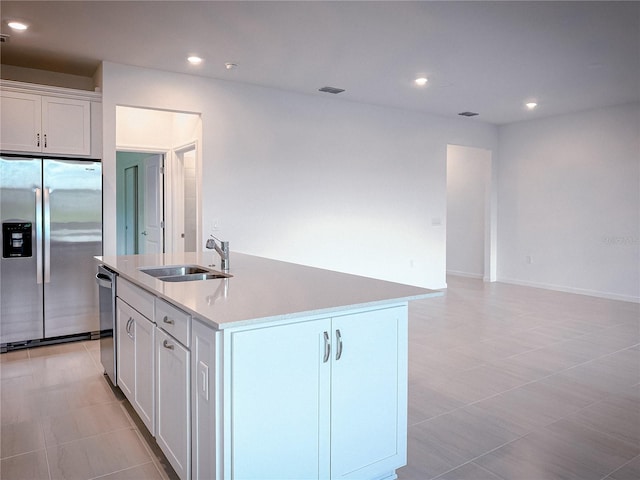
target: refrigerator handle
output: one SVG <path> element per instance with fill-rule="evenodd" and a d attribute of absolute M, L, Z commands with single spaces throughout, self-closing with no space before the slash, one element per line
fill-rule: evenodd
<path fill-rule="evenodd" d="M 43 257 L 42 244 L 42 193 L 40 188 L 35 188 L 35 213 L 36 247 L 36 278 L 37 284 L 42 284 L 43 280 L 43 266 L 42 261 Z"/>
<path fill-rule="evenodd" d="M 50 189 L 46 186 L 43 190 L 44 209 L 43 215 L 44 243 L 44 283 L 50 283 Z"/>

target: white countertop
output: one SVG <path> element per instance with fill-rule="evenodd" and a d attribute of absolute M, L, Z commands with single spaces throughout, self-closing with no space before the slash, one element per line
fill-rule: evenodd
<path fill-rule="evenodd" d="M 343 311 L 345 307 L 356 308 L 375 306 L 441 295 L 438 291 L 310 267 L 243 254 L 231 252 L 229 273 L 232 278 L 182 282 L 164 282 L 138 270 L 145 267 L 180 265 L 188 264 L 219 269 L 219 257 L 211 252 L 195 253 L 95 257 L 99 262 L 106 265 L 125 278 L 220 329 L 249 324 Z M 214 260 L 218 265 L 209 267 Z"/>

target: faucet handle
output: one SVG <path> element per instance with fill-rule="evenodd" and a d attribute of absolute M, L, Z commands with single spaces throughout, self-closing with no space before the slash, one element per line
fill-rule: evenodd
<path fill-rule="evenodd" d="M 215 247 L 215 242 L 214 238 L 211 238 L 207 240 L 206 244 L 206 248 L 209 249 L 214 249 Z"/>

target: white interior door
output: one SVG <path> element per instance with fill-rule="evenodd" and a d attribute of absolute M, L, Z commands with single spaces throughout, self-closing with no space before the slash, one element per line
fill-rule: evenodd
<path fill-rule="evenodd" d="M 140 253 L 162 253 L 164 250 L 164 215 L 163 202 L 164 194 L 162 170 L 163 164 L 163 155 L 153 155 L 143 160 L 144 178 L 144 204 L 143 227 L 140 233 L 140 241 L 139 246 Z"/>
<path fill-rule="evenodd" d="M 125 255 L 138 254 L 138 167 L 135 165 L 124 169 L 125 190 L 124 195 L 124 210 L 125 232 Z"/>

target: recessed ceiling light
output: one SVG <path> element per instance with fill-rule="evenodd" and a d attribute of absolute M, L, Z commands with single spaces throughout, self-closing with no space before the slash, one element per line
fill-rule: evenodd
<path fill-rule="evenodd" d="M 531 110 L 535 109 L 537 107 L 537 103 L 535 102 L 529 102 L 525 104 L 528 109 Z"/>
<path fill-rule="evenodd" d="M 228 62 L 226 64 L 225 62 L 225 67 L 227 70 L 231 70 L 237 68 L 238 65 L 236 63 Z"/>
<path fill-rule="evenodd" d="M 187 57 L 188 62 L 192 64 L 193 65 L 197 65 L 201 63 L 202 63 L 203 59 L 200 57 L 194 55 Z"/>
<path fill-rule="evenodd" d="M 417 78 L 413 81 L 419 86 L 423 86 L 427 84 L 428 80 L 426 77 L 420 77 L 418 78 Z"/>
<path fill-rule="evenodd" d="M 9 23 L 8 21 L 8 26 L 14 30 L 19 31 L 23 31 L 28 29 L 28 25 L 24 23 L 16 21 L 10 21 Z"/>

